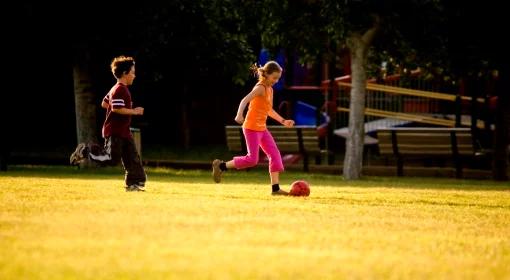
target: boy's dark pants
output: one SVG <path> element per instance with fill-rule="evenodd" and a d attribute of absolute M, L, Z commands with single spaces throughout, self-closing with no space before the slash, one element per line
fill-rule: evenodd
<path fill-rule="evenodd" d="M 146 174 L 143 168 L 142 163 L 133 138 L 126 138 L 111 136 L 105 139 L 105 143 L 103 149 L 91 147 L 90 153 L 92 154 L 91 159 L 103 165 L 117 165 L 122 161 L 125 172 L 125 181 L 127 186 L 136 184 L 144 186 L 146 179 Z"/>

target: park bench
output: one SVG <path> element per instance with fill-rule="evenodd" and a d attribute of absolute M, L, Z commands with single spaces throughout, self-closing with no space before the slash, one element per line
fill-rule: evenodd
<path fill-rule="evenodd" d="M 278 126 L 266 126 L 271 133 L 279 149 L 281 154 L 301 154 L 303 161 L 303 171 L 309 171 L 309 160 L 310 156 L 315 156 L 317 164 L 325 153 L 328 157 L 329 164 L 333 161 L 333 154 L 329 151 L 322 149 L 320 145 L 320 139 L 317 131 L 317 127 L 313 126 L 296 126 L 292 127 Z M 225 127 L 227 144 L 229 151 L 236 153 L 246 153 L 246 146 L 244 137 L 242 127 L 237 125 L 227 125 Z"/>
<path fill-rule="evenodd" d="M 397 127 L 395 128 L 387 128 L 377 130 L 379 153 L 382 156 L 391 156 L 397 159 L 397 176 L 403 176 L 403 171 L 404 159 L 417 158 L 430 158 L 451 160 L 455 166 L 457 179 L 462 177 L 463 160 L 481 155 L 475 147 L 471 130 L 470 128 L 438 128 L 406 127 Z"/>

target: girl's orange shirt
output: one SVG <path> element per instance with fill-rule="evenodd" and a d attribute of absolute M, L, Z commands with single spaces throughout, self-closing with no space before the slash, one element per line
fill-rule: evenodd
<path fill-rule="evenodd" d="M 247 114 L 245 120 L 243 124 L 243 128 L 258 131 L 262 131 L 266 130 L 266 123 L 269 112 L 272 110 L 273 90 L 270 86 L 266 86 L 260 83 L 256 85 L 261 85 L 265 87 L 265 94 L 260 96 L 256 96 L 250 101 Z"/>

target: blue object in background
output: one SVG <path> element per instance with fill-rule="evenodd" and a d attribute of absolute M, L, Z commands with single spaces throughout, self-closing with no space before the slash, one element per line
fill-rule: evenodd
<path fill-rule="evenodd" d="M 294 117 L 295 125 L 308 125 L 312 126 L 323 125 L 327 124 L 329 121 L 329 117 L 324 113 L 320 113 L 320 120 L 318 124 L 317 119 L 318 116 L 317 107 L 301 101 L 296 101 L 294 108 Z"/>
<path fill-rule="evenodd" d="M 267 61 L 273 60 L 277 62 L 282 68 L 286 66 L 284 64 L 285 62 L 285 58 L 284 54 L 283 49 L 280 49 L 280 50 L 274 59 L 270 57 L 270 54 L 268 49 L 264 48 L 262 48 L 259 55 L 258 62 L 259 66 L 264 66 Z M 278 82 L 272 88 L 276 91 L 281 91 L 284 87 L 285 82 L 285 78 L 283 74 Z M 284 71 L 285 73 L 285 68 Z"/>
<path fill-rule="evenodd" d="M 316 107 L 298 100 L 295 104 L 294 109 L 294 120 L 296 125 L 309 125 L 316 126 L 317 124 L 317 109 Z"/>

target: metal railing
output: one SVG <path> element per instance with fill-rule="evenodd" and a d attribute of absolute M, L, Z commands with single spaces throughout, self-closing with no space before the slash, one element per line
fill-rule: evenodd
<path fill-rule="evenodd" d="M 394 126 L 395 120 L 421 123 L 431 125 L 451 127 L 470 126 L 471 122 L 468 116 L 462 116 L 462 102 L 471 101 L 471 97 L 456 94 L 439 92 L 440 87 L 419 77 L 419 71 L 410 77 L 405 84 L 416 88 L 406 88 L 399 86 L 402 84 L 398 76 L 393 76 L 381 81 L 369 80 L 366 85 L 365 121 L 369 126 L 369 130 L 374 130 L 378 128 Z M 350 76 L 335 78 L 332 100 L 336 106 L 335 128 L 347 126 L 351 85 Z M 329 90 L 330 81 L 322 81 L 322 90 Z M 485 98 L 477 98 L 476 102 L 485 103 Z M 483 121 L 478 121 L 476 126 L 483 128 Z M 371 128 L 372 123 L 375 127 Z"/>

